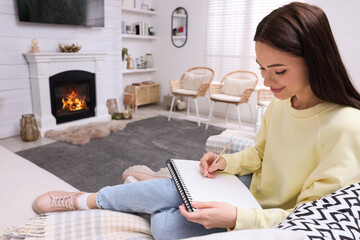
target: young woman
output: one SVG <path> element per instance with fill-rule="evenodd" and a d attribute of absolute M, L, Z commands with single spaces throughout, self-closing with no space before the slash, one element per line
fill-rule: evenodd
<path fill-rule="evenodd" d="M 303 3 L 291 3 L 273 11 L 259 23 L 254 39 L 256 43 L 256 59 L 260 67 L 265 86 L 270 87 L 276 98 L 268 107 L 264 116 L 263 124 L 255 139 L 255 146 L 234 154 L 225 154 L 218 163 L 209 168 L 216 157 L 214 153 L 207 153 L 200 159 L 200 167 L 204 173 L 209 170 L 208 177 L 215 178 L 215 171 L 222 171 L 232 174 L 242 175 L 253 174 L 250 190 L 262 206 L 264 210 L 256 209 L 247 210 L 238 206 L 217 202 L 195 202 L 191 203 L 200 211 L 190 213 L 186 211 L 171 179 L 157 179 L 102 188 L 98 193 L 82 193 L 50 192 L 39 197 L 34 203 L 34 208 L 38 213 L 98 208 L 129 212 L 151 213 L 151 230 L 156 239 L 182 238 L 235 229 L 234 230 L 272 227 L 280 222 L 297 206 L 303 203 L 315 200 L 348 185 L 360 181 L 360 137 L 360 96 L 353 86 L 343 64 L 329 25 L 326 15 L 320 8 Z"/>

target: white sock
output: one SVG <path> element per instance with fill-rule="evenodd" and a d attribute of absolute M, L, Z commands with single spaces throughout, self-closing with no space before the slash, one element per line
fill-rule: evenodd
<path fill-rule="evenodd" d="M 124 184 L 126 184 L 135 182 L 139 182 L 138 181 L 135 177 L 131 176 L 129 176 L 125 179 Z"/>
<path fill-rule="evenodd" d="M 77 201 L 78 201 L 79 206 L 80 210 L 86 210 L 90 209 L 87 204 L 87 200 L 88 196 L 92 193 L 86 193 L 78 197 Z"/>

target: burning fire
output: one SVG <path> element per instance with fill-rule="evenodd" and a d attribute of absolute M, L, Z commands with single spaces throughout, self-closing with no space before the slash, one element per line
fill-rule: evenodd
<path fill-rule="evenodd" d="M 63 102 L 62 110 L 69 111 L 75 111 L 84 109 L 88 109 L 88 108 L 85 101 L 86 97 L 87 96 L 79 97 L 78 91 L 75 92 L 73 89 L 72 91 L 69 95 L 64 98 L 62 98 L 62 104 Z"/>

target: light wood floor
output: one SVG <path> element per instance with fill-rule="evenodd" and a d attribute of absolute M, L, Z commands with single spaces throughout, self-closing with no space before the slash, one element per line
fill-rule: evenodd
<path fill-rule="evenodd" d="M 43 137 L 39 137 L 36 141 L 30 142 L 25 142 L 18 136 L 0 139 L 0 144 L 6 148 L 14 152 L 28 149 L 55 142 L 54 140 L 47 138 Z M 149 105 L 141 107 L 133 114 L 133 119 L 126 121 L 135 121 L 159 115 L 168 116 L 170 111 L 164 109 L 161 105 Z M 237 120 L 233 120 L 229 119 L 228 124 L 225 124 L 225 119 L 223 118 L 214 117 L 210 124 L 215 126 L 222 127 L 228 129 L 238 129 Z M 185 119 L 192 121 L 197 121 L 196 114 L 190 112 L 189 118 L 186 111 L 181 111 L 179 112 L 173 112 L 172 118 Z M 243 130 L 253 131 L 254 125 L 248 123 L 242 122 Z M 207 122 L 208 115 L 200 114 L 200 122 L 205 125 Z M 202 124 L 201 127 L 205 127 Z"/>

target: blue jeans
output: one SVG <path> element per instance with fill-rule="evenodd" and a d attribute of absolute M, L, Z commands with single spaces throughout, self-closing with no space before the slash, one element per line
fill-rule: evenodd
<path fill-rule="evenodd" d="M 178 239 L 204 235 L 219 232 L 227 231 L 227 229 L 219 228 L 207 229 L 199 224 L 188 221 L 180 212 L 178 207 L 183 203 L 172 180 L 170 179 L 154 179 L 156 180 L 151 180 L 113 186 L 105 187 L 100 190 L 97 196 L 97 204 L 99 208 L 124 212 L 135 213 L 143 213 L 150 214 L 151 227 L 151 231 L 155 239 Z M 249 186 L 251 179 L 249 176 L 243 176 L 241 179 L 245 177 L 245 185 Z"/>

